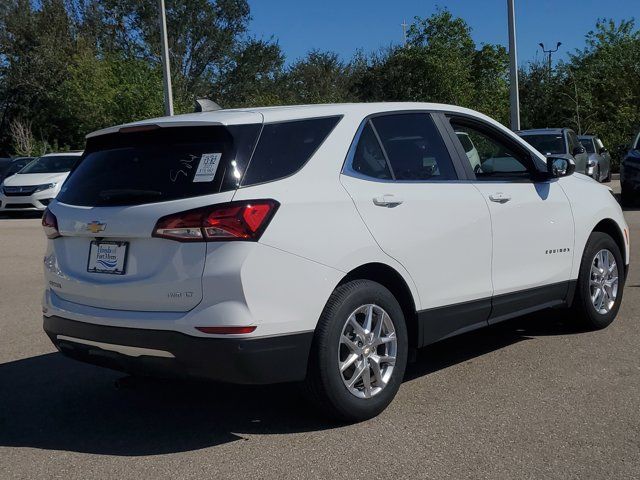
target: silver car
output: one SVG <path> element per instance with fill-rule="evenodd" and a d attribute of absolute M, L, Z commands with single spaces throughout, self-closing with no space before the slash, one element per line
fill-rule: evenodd
<path fill-rule="evenodd" d="M 575 162 L 575 171 L 583 174 L 588 175 L 588 155 L 583 147 L 580 143 L 576 134 L 572 129 L 566 128 L 546 128 L 542 129 L 526 130 L 515 132 L 520 136 L 537 150 L 546 156 L 560 157 L 570 159 Z"/>
<path fill-rule="evenodd" d="M 587 174 L 599 182 L 609 182 L 611 179 L 611 156 L 607 149 L 605 148 L 601 139 L 595 135 L 583 135 L 578 137 L 580 142 L 586 150 L 589 156 L 587 167 Z"/>

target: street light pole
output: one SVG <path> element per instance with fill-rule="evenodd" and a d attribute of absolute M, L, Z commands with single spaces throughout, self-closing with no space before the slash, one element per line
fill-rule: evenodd
<path fill-rule="evenodd" d="M 542 49 L 543 53 L 548 54 L 548 72 L 549 78 L 551 78 L 552 68 L 552 54 L 558 51 L 559 47 L 563 44 L 561 42 L 557 42 L 555 49 L 553 49 L 545 50 L 544 44 L 543 43 L 539 43 L 539 45 Z"/>
<path fill-rule="evenodd" d="M 519 98 L 518 75 L 516 36 L 515 11 L 514 0 L 507 0 L 508 8 L 509 40 L 510 72 L 510 97 L 511 129 L 515 131 L 520 130 L 520 115 Z"/>
<path fill-rule="evenodd" d="M 164 0 L 159 0 L 159 4 L 160 16 L 159 15 L 161 34 L 161 50 L 162 48 L 161 56 L 163 68 L 164 97 L 165 115 L 168 116 L 172 116 L 174 112 L 173 107 L 172 87 L 171 82 L 168 45 L 166 21 L 165 4 Z"/>

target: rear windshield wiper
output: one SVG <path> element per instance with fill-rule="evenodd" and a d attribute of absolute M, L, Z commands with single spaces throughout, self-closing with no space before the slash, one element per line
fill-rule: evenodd
<path fill-rule="evenodd" d="M 110 189 L 106 190 L 102 190 L 98 195 L 100 199 L 108 201 L 122 201 L 131 199 L 152 198 L 162 197 L 163 193 L 161 191 L 136 189 Z"/>

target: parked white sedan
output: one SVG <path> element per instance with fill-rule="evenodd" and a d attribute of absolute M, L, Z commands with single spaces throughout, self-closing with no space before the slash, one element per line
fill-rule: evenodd
<path fill-rule="evenodd" d="M 63 183 L 74 165 L 81 156 L 83 152 L 70 152 L 66 153 L 47 154 L 34 160 L 17 173 L 3 181 L 0 185 L 0 211 L 10 212 L 27 211 L 43 211 L 58 194 Z"/>
<path fill-rule="evenodd" d="M 45 262 L 44 329 L 61 352 L 75 359 L 141 375 L 185 375 L 238 383 L 306 382 L 309 398 L 335 417 L 352 421 L 375 416 L 390 403 L 402 383 L 409 350 L 543 308 L 567 308 L 587 328 L 604 328 L 614 320 L 620 306 L 629 257 L 629 230 L 611 190 L 583 175 L 571 175 L 576 165 L 566 156 L 548 159 L 511 131 L 483 114 L 454 106 L 418 103 L 374 103 L 223 110 L 154 119 L 99 131 L 88 137 L 86 153 L 42 218 L 48 241 Z M 477 153 L 470 157 L 460 139 L 468 139 Z"/>

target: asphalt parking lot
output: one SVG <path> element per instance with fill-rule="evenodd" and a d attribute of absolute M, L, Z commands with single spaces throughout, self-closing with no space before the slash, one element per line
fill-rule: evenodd
<path fill-rule="evenodd" d="M 245 387 L 162 381 L 136 381 L 115 372 L 73 362 L 58 354 L 41 329 L 41 260 L 45 243 L 38 218 L 0 219 L 0 479 L 25 478 L 137 478 L 344 478 L 605 479 L 636 479 L 640 477 L 640 254 L 640 210 L 625 212 L 632 236 L 632 265 L 619 315 L 612 327 L 600 332 L 579 332 L 559 315 L 544 312 L 440 343 L 420 352 L 394 402 L 380 417 L 352 426 L 338 426 L 313 415 L 293 386 Z"/>

